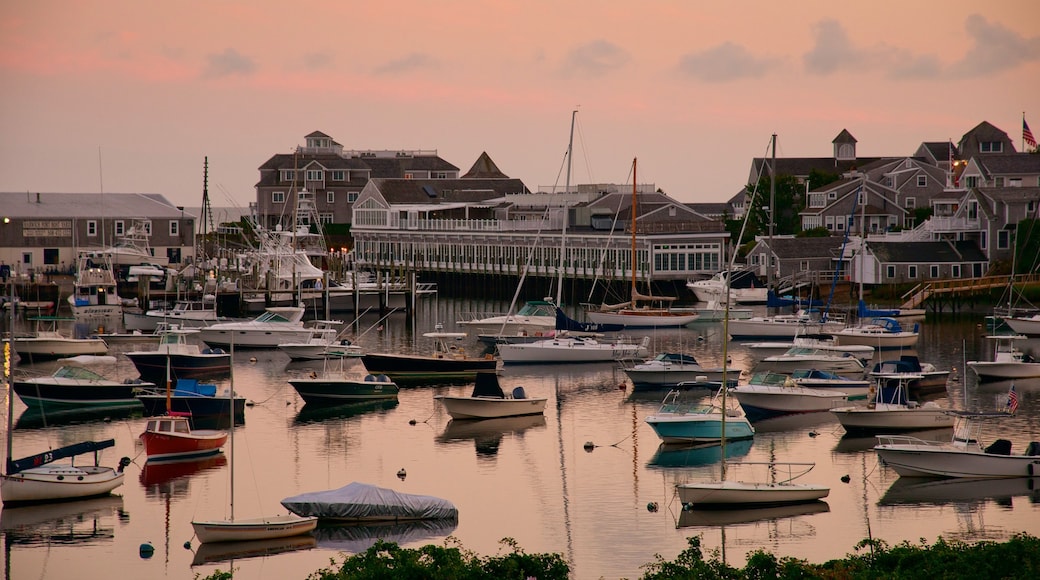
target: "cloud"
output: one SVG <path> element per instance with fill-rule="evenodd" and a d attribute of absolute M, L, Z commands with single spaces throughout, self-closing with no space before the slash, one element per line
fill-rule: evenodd
<path fill-rule="evenodd" d="M 302 65 L 305 69 L 312 70 L 317 70 L 329 68 L 334 63 L 334 56 L 331 52 L 325 51 L 327 52 L 315 52 L 307 53 L 302 56 Z"/>
<path fill-rule="evenodd" d="M 750 54 L 744 47 L 726 42 L 717 46 L 698 53 L 692 53 L 682 56 L 678 67 L 681 72 L 691 77 L 708 82 L 722 82 L 746 78 L 761 78 L 770 70 L 776 67 L 780 61 L 776 59 L 758 58 Z"/>
<path fill-rule="evenodd" d="M 808 72 L 825 76 L 838 71 L 854 69 L 862 65 L 868 60 L 865 54 L 854 47 L 849 39 L 843 26 L 835 20 L 824 20 L 813 25 L 813 34 L 815 38 L 815 46 L 803 56 L 803 61 Z"/>
<path fill-rule="evenodd" d="M 606 40 L 598 40 L 572 48 L 565 57 L 560 71 L 564 77 L 601 77 L 613 71 L 624 67 L 631 59 L 629 53 L 620 47 Z"/>
<path fill-rule="evenodd" d="M 432 57 L 426 54 L 418 53 L 411 53 L 398 59 L 389 61 L 375 68 L 373 72 L 378 75 L 393 75 L 405 73 L 415 70 L 439 68 L 439 63 Z"/>
<path fill-rule="evenodd" d="M 959 78 L 981 77 L 1005 71 L 1026 63 L 1040 60 L 1040 37 L 1025 38 L 999 24 L 989 22 L 982 16 L 973 13 L 966 19 L 965 27 L 973 42 L 963 59 L 953 65 L 950 70 L 950 75 Z"/>
<path fill-rule="evenodd" d="M 232 48 L 227 48 L 223 53 L 215 54 L 211 54 L 207 56 L 207 65 L 203 73 L 204 78 L 221 78 L 236 75 L 249 75 L 255 71 L 256 66 L 252 59 L 241 54 Z"/>

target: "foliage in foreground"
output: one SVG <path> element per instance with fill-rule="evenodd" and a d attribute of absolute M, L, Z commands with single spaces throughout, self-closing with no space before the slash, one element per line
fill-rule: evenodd
<path fill-rule="evenodd" d="M 654 562 L 644 565 L 643 580 L 700 579 L 712 580 L 823 579 L 859 580 L 937 578 L 951 579 L 1000 578 L 1040 578 L 1040 539 L 1026 534 L 1017 534 L 1002 543 L 984 541 L 972 544 L 946 541 L 940 538 L 930 546 L 922 539 L 919 546 L 904 542 L 891 548 L 882 540 L 862 540 L 854 553 L 822 564 L 811 564 L 803 560 L 787 557 L 780 558 L 761 550 L 750 553 L 744 569 L 729 566 L 721 560 L 717 549 L 706 560 L 702 551 L 700 536 L 688 538 L 689 547 L 678 555 L 674 561 L 668 561 L 657 555 Z M 308 580 L 357 580 L 395 578 L 439 580 L 529 579 L 552 580 L 569 578 L 570 569 L 560 553 L 526 554 L 513 539 L 507 538 L 500 542 L 512 551 L 498 556 L 481 557 L 460 547 L 456 539 L 450 536 L 444 547 L 429 545 L 414 549 L 405 549 L 392 542 L 379 541 L 365 552 L 345 558 L 338 568 L 335 558 L 329 562 L 331 566 L 309 574 Z M 222 580 L 230 578 L 230 573 L 218 570 L 203 580 Z"/>

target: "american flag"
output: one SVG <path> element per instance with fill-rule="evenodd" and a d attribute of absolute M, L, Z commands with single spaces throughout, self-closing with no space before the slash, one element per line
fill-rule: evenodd
<path fill-rule="evenodd" d="M 1017 393 L 1013 384 L 1012 384 L 1008 392 L 1006 405 L 1005 412 L 1009 414 L 1013 414 L 1016 412 L 1019 402 Z"/>
<path fill-rule="evenodd" d="M 1025 144 L 1029 147 L 1033 149 L 1037 149 L 1037 143 L 1023 115 L 1023 140 Z"/>

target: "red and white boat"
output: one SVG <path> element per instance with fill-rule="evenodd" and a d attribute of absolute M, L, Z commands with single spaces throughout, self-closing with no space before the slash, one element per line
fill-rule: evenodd
<path fill-rule="evenodd" d="M 188 415 L 171 411 L 171 379 L 168 359 L 166 388 L 167 398 L 167 415 L 150 418 L 140 438 L 144 444 L 147 461 L 154 461 L 203 457 L 218 454 L 228 438 L 228 431 L 209 429 L 193 429 Z"/>

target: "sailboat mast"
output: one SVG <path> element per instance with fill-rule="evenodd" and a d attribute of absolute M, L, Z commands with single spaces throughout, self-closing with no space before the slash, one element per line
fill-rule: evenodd
<path fill-rule="evenodd" d="M 14 289 L 13 279 L 10 279 L 10 303 L 7 339 L 4 343 L 4 379 L 7 390 L 7 426 L 6 449 L 7 465 L 4 472 L 9 474 L 13 455 L 13 411 L 14 407 L 13 402 L 14 394 L 12 386 L 12 365 L 14 364 L 13 331 L 15 314 Z"/>
<path fill-rule="evenodd" d="M 234 474 L 234 438 L 235 416 L 234 385 L 234 373 L 233 369 L 234 347 L 234 336 L 232 332 L 230 344 L 230 353 L 229 366 L 230 376 L 229 399 L 230 406 L 229 411 L 230 418 L 229 441 L 230 503 L 230 519 L 234 522 L 234 493 L 235 489 Z"/>
<path fill-rule="evenodd" d="M 773 290 L 773 239 L 775 215 L 776 163 L 776 134 L 772 134 L 771 139 L 770 189 L 770 195 L 769 208 L 770 216 L 768 227 L 769 251 L 767 255 L 767 287 Z"/>
<path fill-rule="evenodd" d="M 637 208 L 637 179 L 636 175 L 637 165 L 637 158 L 633 158 L 632 177 L 633 181 L 631 211 L 632 215 L 631 222 L 631 237 L 632 275 L 631 298 L 634 302 L 636 294 L 636 281 L 637 277 L 636 260 L 637 251 L 636 238 Z"/>
<path fill-rule="evenodd" d="M 167 415 L 170 415 L 172 411 L 171 388 L 171 357 L 169 344 L 165 343 L 166 351 L 166 394 L 166 409 Z M 164 336 L 161 340 L 165 342 L 168 337 Z"/>
<path fill-rule="evenodd" d="M 562 292 L 565 266 L 566 262 L 565 256 L 566 250 L 566 239 L 568 216 L 567 195 L 569 192 L 571 177 L 573 144 L 574 129 L 576 120 L 577 110 L 573 110 L 567 153 L 567 165 L 565 181 L 565 188 L 563 202 L 563 209 L 559 269 L 556 298 L 556 307 L 562 307 Z"/>

